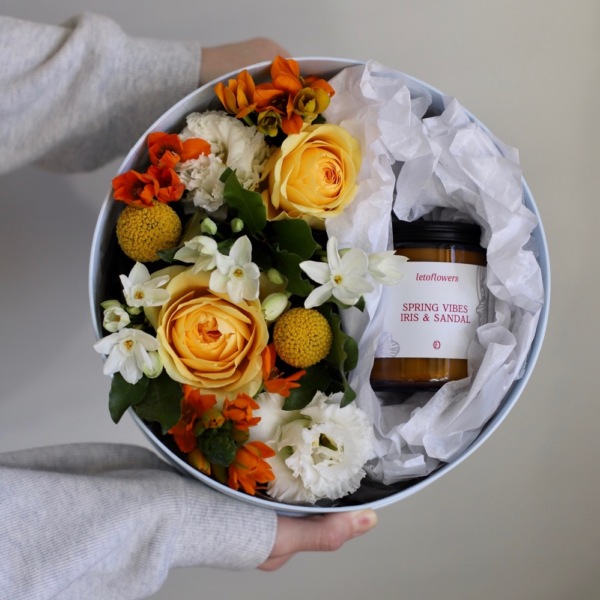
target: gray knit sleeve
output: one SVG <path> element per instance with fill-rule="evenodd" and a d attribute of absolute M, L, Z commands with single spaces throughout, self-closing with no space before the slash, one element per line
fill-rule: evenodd
<path fill-rule="evenodd" d="M 31 162 L 37 162 L 47 168 L 63 171 L 76 171 L 93 169 L 126 152 L 155 119 L 173 104 L 198 86 L 200 69 L 201 47 L 199 42 L 157 40 L 131 37 L 125 34 L 117 24 L 106 17 L 85 13 L 61 26 L 47 25 L 0 16 L 0 140 L 0 174 Z"/>
<path fill-rule="evenodd" d="M 71 599 L 92 598 L 123 600 L 148 596 L 160 588 L 170 568 L 195 565 L 235 569 L 254 568 L 267 558 L 273 545 L 276 529 L 275 512 L 232 499 L 174 471 L 149 450 L 134 446 L 115 444 L 74 444 L 0 454 L 0 590 L 13 600 Z"/>

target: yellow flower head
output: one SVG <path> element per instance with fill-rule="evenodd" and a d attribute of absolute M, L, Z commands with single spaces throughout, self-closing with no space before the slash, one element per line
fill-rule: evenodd
<path fill-rule="evenodd" d="M 152 206 L 141 208 L 134 206 L 127 206 L 119 216 L 116 228 L 118 243 L 125 254 L 130 258 L 139 262 L 151 262 L 159 260 L 157 251 L 175 247 L 179 240 L 182 228 L 180 219 L 171 207 L 161 202 L 155 202 Z"/>
<path fill-rule="evenodd" d="M 332 332 L 328 322 L 323 315 L 314 309 L 298 308 L 293 308 L 282 315 L 275 324 L 273 334 L 273 341 L 277 355 L 284 361 L 295 368 L 307 368 L 317 363 L 328 355 L 332 342 Z"/>

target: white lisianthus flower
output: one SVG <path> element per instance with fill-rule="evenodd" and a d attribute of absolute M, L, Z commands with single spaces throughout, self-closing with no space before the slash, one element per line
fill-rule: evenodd
<path fill-rule="evenodd" d="M 337 499 L 357 490 L 365 474 L 364 464 L 375 456 L 373 428 L 366 413 L 353 404 L 340 408 L 340 393 L 329 397 L 318 391 L 309 405 L 298 412 L 298 417 L 290 422 L 281 425 L 272 446 L 278 453 L 277 459 L 269 459 L 276 478 L 269 486 L 269 492 L 275 499 L 288 501 L 313 503 L 321 499 Z"/>
<path fill-rule="evenodd" d="M 126 310 L 121 305 L 118 301 L 114 301 L 114 304 L 106 305 L 103 315 L 103 328 L 110 332 L 114 333 L 122 329 L 130 324 L 130 317 Z"/>
<path fill-rule="evenodd" d="M 145 332 L 131 328 L 126 328 L 103 338 L 94 345 L 94 349 L 101 354 L 107 355 L 103 370 L 105 375 L 112 375 L 119 372 L 128 383 L 135 384 L 143 377 L 144 369 L 153 370 L 156 365 L 149 353 L 158 350 L 159 346 L 158 340 Z"/>
<path fill-rule="evenodd" d="M 260 417 L 260 421 L 249 429 L 250 437 L 250 441 L 262 441 L 269 444 L 277 439 L 279 430 L 281 426 L 299 417 L 299 411 L 293 411 L 283 410 L 283 406 L 285 399 L 282 395 L 268 392 L 263 392 L 255 398 L 260 407 L 252 413 L 255 416 Z"/>
<path fill-rule="evenodd" d="M 191 193 L 194 203 L 212 212 L 223 203 L 223 184 L 218 179 L 226 168 L 234 170 L 240 183 L 245 189 L 254 190 L 258 186 L 264 165 L 272 150 L 265 141 L 264 136 L 257 131 L 256 127 L 246 125 L 236 118 L 222 111 L 208 111 L 201 113 L 193 113 L 187 116 L 187 125 L 179 135 L 182 140 L 190 138 L 202 138 L 211 144 L 211 153 L 208 157 L 204 156 L 182 163 L 176 167 L 181 179 Z"/>
<path fill-rule="evenodd" d="M 163 289 L 159 289 L 169 281 L 169 275 L 158 276 L 153 278 L 150 274 L 146 266 L 137 261 L 128 276 L 120 275 L 124 296 L 129 307 L 137 307 L 160 306 L 170 298 L 169 293 Z"/>
<path fill-rule="evenodd" d="M 300 263 L 301 269 L 306 272 L 309 277 L 321 285 L 313 290 L 305 300 L 304 308 L 312 308 L 321 305 L 333 296 L 341 302 L 347 305 L 353 305 L 357 303 L 363 294 L 373 290 L 373 286 L 367 279 L 369 259 L 364 251 L 356 248 L 346 249 L 341 256 L 338 251 L 337 238 L 333 236 L 327 241 L 327 263 L 312 261 L 304 261 Z"/>
<path fill-rule="evenodd" d="M 408 260 L 407 257 L 395 254 L 394 250 L 382 252 L 368 255 L 368 272 L 377 281 L 385 285 L 394 285 L 403 277 L 404 273 L 402 269 L 404 263 Z"/>
<path fill-rule="evenodd" d="M 199 235 L 184 243 L 184 246 L 175 253 L 174 258 L 183 262 L 193 264 L 192 272 L 196 274 L 202 271 L 210 271 L 216 267 L 216 257 L 218 253 L 217 242 L 209 236 Z"/>
<path fill-rule="evenodd" d="M 219 293 L 227 293 L 235 304 L 243 300 L 256 300 L 259 295 L 259 282 L 260 272 L 258 266 L 251 261 L 252 246 L 248 236 L 242 236 L 236 240 L 231 248 L 228 256 L 218 253 L 216 257 L 216 269 L 211 273 L 209 284 L 211 291 Z"/>

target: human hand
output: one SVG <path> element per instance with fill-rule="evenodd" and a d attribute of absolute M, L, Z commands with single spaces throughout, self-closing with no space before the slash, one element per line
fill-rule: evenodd
<path fill-rule="evenodd" d="M 297 553 L 303 551 L 332 551 L 338 549 L 349 540 L 365 533 L 377 525 L 377 515 L 373 510 L 367 509 L 354 512 L 336 513 L 305 518 L 285 517 L 279 515 L 277 533 L 274 547 L 268 559 L 257 568 L 266 571 L 271 571 L 280 567 Z"/>
<path fill-rule="evenodd" d="M 200 75 L 200 85 L 227 73 L 255 63 L 274 59 L 277 54 L 284 56 L 290 54 L 277 43 L 267 38 L 254 38 L 245 41 L 212 47 L 203 48 Z"/>

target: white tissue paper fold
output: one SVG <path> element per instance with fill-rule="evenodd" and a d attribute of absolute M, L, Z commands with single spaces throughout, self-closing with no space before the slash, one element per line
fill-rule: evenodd
<path fill-rule="evenodd" d="M 454 98 L 444 97 L 442 114 L 426 115 L 433 99 L 427 89 L 402 74 L 374 62 L 344 69 L 330 81 L 336 92 L 336 100 L 324 114 L 329 122 L 340 124 L 360 140 L 363 153 L 357 197 L 341 216 L 326 221 L 327 234 L 337 236 L 340 248 L 355 246 L 369 253 L 392 249 L 391 210 L 401 219 L 410 221 L 423 216 L 473 221 L 482 227 L 482 244 L 487 250 L 487 285 L 493 302 L 490 322 L 480 327 L 469 349 L 469 378 L 444 385 L 438 392 L 419 392 L 406 396 L 400 404 L 385 403 L 372 391 L 369 381 L 377 340 L 382 328 L 382 316 L 377 311 L 381 290 L 367 294 L 365 310 L 347 309 L 342 314 L 345 330 L 358 341 L 360 360 L 349 381 L 357 393 L 357 404 L 369 414 L 375 426 L 377 458 L 368 465 L 369 476 L 386 484 L 426 475 L 463 453 L 498 409 L 512 383 L 522 376 L 544 300 L 541 269 L 528 243 L 538 219 L 523 203 L 523 181 L 516 150 L 503 144 L 467 113 Z"/>

